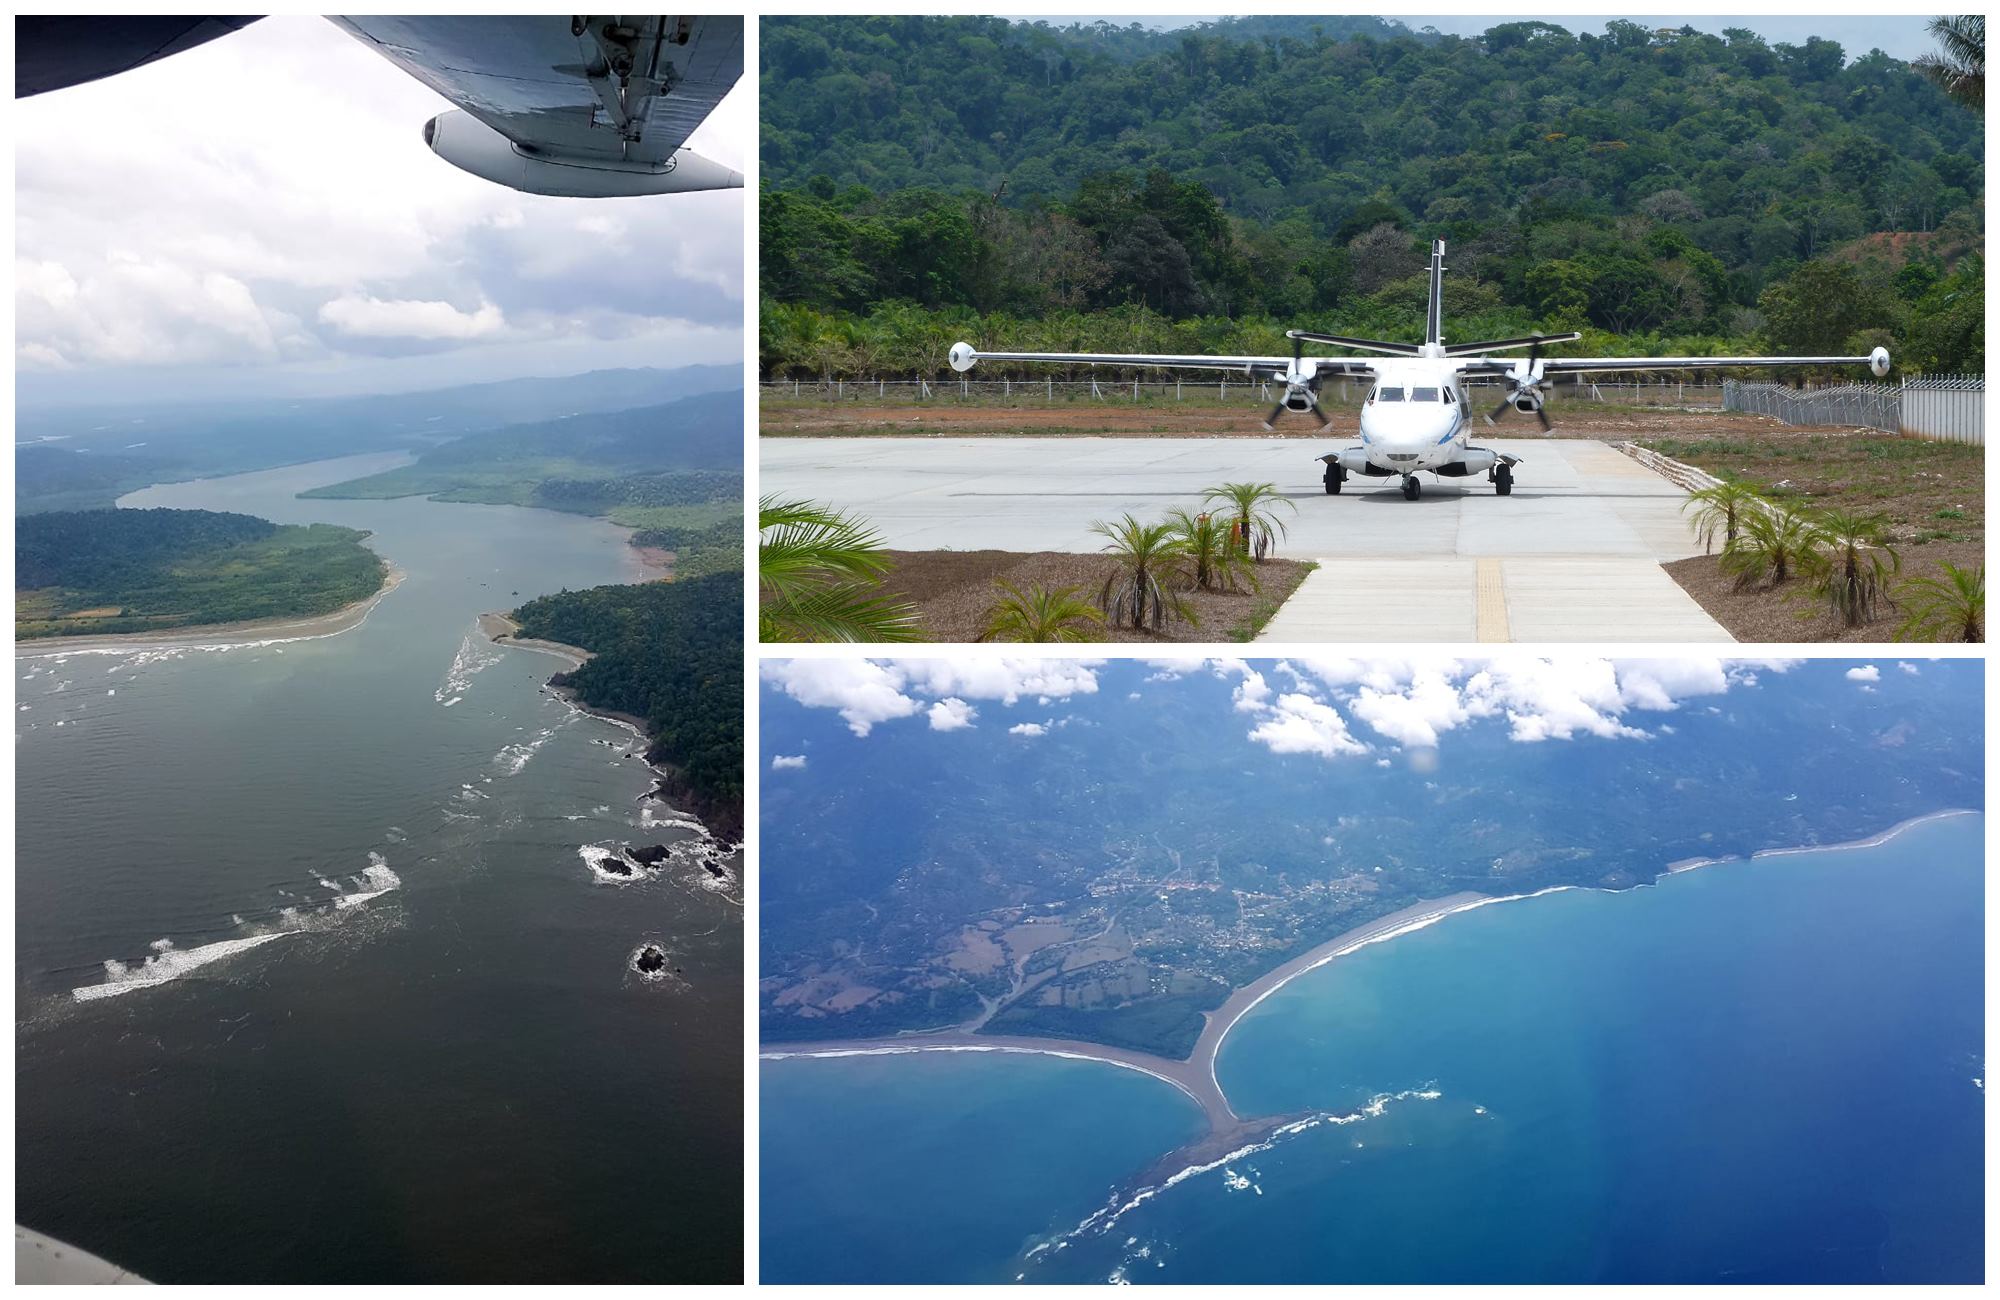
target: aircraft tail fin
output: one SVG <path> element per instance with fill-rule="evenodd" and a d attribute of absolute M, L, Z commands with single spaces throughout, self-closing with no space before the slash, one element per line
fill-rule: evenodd
<path fill-rule="evenodd" d="M 1430 263 L 1426 334 L 1426 344 L 1440 344 L 1442 340 L 1442 280 L 1445 269 L 1444 264 L 1445 240 L 1439 239 L 1433 241 Z"/>

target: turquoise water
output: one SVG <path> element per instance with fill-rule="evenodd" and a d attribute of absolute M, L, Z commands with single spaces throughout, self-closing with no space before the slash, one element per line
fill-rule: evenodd
<path fill-rule="evenodd" d="M 1007 1110 L 974 1088 L 996 1061 L 970 1057 L 935 1075 L 930 1057 L 873 1058 L 867 1078 L 842 1078 L 851 1061 L 782 1061 L 764 1066 L 763 1261 L 767 1277 L 856 1276 L 971 1280 L 1020 1273 L 1044 1281 L 1978 1281 L 1983 1259 L 1983 817 L 1968 816 L 1915 826 L 1883 846 L 1733 862 L 1625 893 L 1567 891 L 1473 910 L 1338 960 L 1287 985 L 1248 1014 L 1224 1044 L 1216 1072 L 1239 1114 L 1363 1113 L 1350 1123 L 1320 1123 L 1158 1193 L 1103 1227 L 1073 1231 L 1120 1184 L 1175 1144 L 1172 1132 L 1116 1171 L 1113 1157 L 1190 1107 L 1163 1085 L 1104 1066 L 1014 1058 Z M 798 1169 L 838 1169 L 838 1186 L 798 1182 Z M 1066 1244 L 1023 1263 L 1027 1247 L 1055 1238 Z"/>

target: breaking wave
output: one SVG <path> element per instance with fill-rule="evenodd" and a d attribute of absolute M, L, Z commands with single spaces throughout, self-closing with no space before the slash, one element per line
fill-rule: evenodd
<path fill-rule="evenodd" d="M 177 949 L 169 939 L 156 940 L 151 946 L 155 953 L 136 966 L 108 958 L 103 964 L 107 975 L 104 983 L 71 989 L 71 997 L 78 1002 L 100 1000 L 140 989 L 156 987 L 191 973 L 196 970 L 244 951 L 290 936 L 289 930 L 234 939 L 224 940 L 187 950 Z"/>
<path fill-rule="evenodd" d="M 475 629 L 466 635 L 441 684 L 434 693 L 434 700 L 447 708 L 457 703 L 463 698 L 472 678 L 485 669 L 502 661 L 503 653 Z"/>

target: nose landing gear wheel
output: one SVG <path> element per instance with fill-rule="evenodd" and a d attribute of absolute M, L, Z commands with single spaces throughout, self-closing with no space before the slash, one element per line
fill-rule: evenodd
<path fill-rule="evenodd" d="M 1343 467 L 1333 464 L 1328 464 L 1324 474 L 1324 486 L 1326 494 L 1331 495 L 1340 494 L 1346 473 Z"/>
<path fill-rule="evenodd" d="M 1414 501 L 1420 498 L 1421 492 L 1421 485 L 1414 475 L 1404 476 L 1402 487 L 1402 492 L 1406 500 Z"/>
<path fill-rule="evenodd" d="M 1511 494 L 1513 483 L 1511 466 L 1503 462 L 1495 467 L 1493 479 L 1497 496 L 1506 496 Z"/>

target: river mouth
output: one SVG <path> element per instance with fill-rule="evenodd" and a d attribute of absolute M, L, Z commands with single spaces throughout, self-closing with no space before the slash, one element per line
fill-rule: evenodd
<path fill-rule="evenodd" d="M 547 592 L 636 580 L 645 572 L 621 530 L 595 519 L 511 506 L 297 499 L 296 492 L 404 463 L 389 454 L 144 489 L 120 504 L 237 510 L 279 521 L 357 526 L 406 577 L 358 626 L 324 638 L 226 646 L 155 646 L 17 660 L 17 1191 L 21 1221 L 159 1281 L 732 1281 L 740 1274 L 741 900 L 739 858 L 655 800 L 639 737 L 578 710 L 545 686 L 555 660 L 490 642 L 477 618 Z M 600 842 L 685 849 L 621 889 L 596 888 L 577 849 Z M 686 1172 L 666 1212 L 631 1220 L 629 1188 L 654 1183 L 663 1162 Z M 612 1078 L 641 1080 L 662 1104 L 622 1108 L 615 1126 L 589 1100 Z M 632 979 L 627 960 L 642 937 L 672 954 L 671 981 Z"/>

